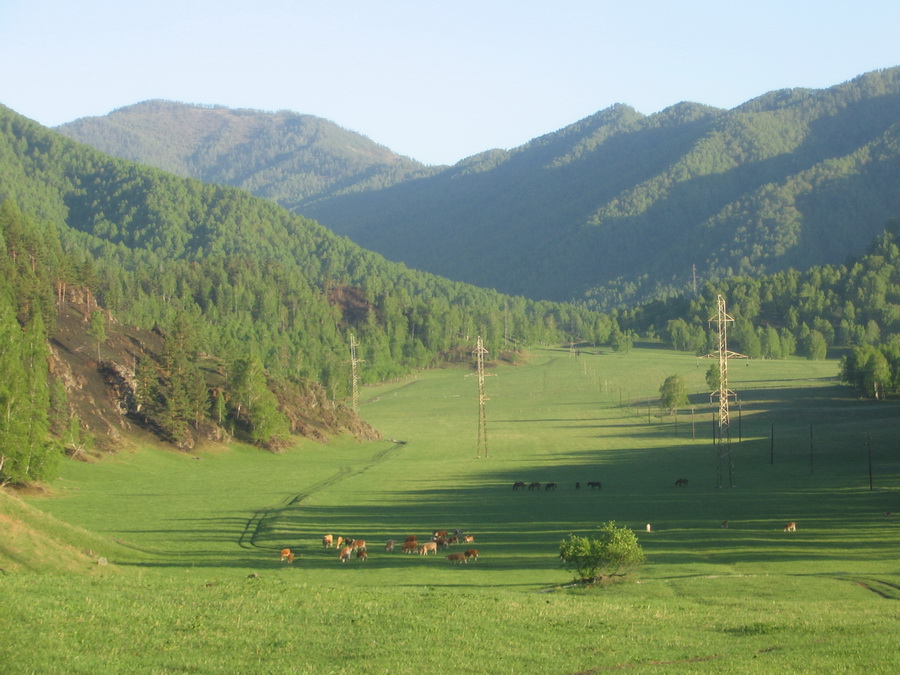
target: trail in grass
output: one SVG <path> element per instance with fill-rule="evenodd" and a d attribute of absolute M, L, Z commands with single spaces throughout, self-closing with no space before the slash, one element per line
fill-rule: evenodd
<path fill-rule="evenodd" d="M 402 446 L 406 442 L 392 439 L 390 446 L 376 452 L 366 464 L 359 467 L 341 467 L 332 475 L 300 492 L 288 497 L 276 506 L 258 510 L 246 523 L 238 539 L 239 547 L 246 549 L 270 549 L 273 547 L 260 545 L 257 541 L 266 528 L 267 520 L 279 518 L 285 510 L 295 507 L 310 496 L 326 489 L 332 488 L 342 481 L 365 472 L 387 460 L 391 452 Z"/>

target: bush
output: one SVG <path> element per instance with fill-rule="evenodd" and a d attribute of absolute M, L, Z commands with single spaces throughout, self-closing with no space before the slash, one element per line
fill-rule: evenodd
<path fill-rule="evenodd" d="M 633 531 L 626 527 L 617 527 L 614 521 L 610 521 L 598 528 L 599 534 L 595 537 L 571 535 L 560 543 L 560 556 L 568 569 L 574 570 L 582 581 L 587 583 L 593 581 L 626 576 L 645 562 L 645 555 Z"/>

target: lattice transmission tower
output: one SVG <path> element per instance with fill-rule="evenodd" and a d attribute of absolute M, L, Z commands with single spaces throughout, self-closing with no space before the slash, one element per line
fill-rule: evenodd
<path fill-rule="evenodd" d="M 707 358 L 718 357 L 719 385 L 718 390 L 709 394 L 711 399 L 718 397 L 719 404 L 717 451 L 717 487 L 722 487 L 724 483 L 724 474 L 727 469 L 730 488 L 734 486 L 734 464 L 730 433 L 730 419 L 729 402 L 732 398 L 736 399 L 736 394 L 728 388 L 728 359 L 733 358 L 749 358 L 736 352 L 729 351 L 727 347 L 727 325 L 734 320 L 726 312 L 725 298 L 720 294 L 717 299 L 717 316 L 710 318 L 710 322 L 716 321 L 718 340 L 717 354 L 709 354 Z"/>
<path fill-rule="evenodd" d="M 485 401 L 490 400 L 485 396 L 484 381 L 485 376 L 484 367 L 484 356 L 489 352 L 484 348 L 482 337 L 478 336 L 477 341 L 477 345 L 473 353 L 476 359 L 476 375 L 478 383 L 479 418 L 476 451 L 476 458 L 484 457 L 488 458 L 487 426 L 486 421 Z"/>
<path fill-rule="evenodd" d="M 350 354 L 351 374 L 352 396 L 352 407 L 354 412 L 358 412 L 358 401 L 359 397 L 358 386 L 358 373 L 357 368 L 358 364 L 365 361 L 357 358 L 357 347 L 359 346 L 355 339 L 354 334 L 350 333 Z"/>

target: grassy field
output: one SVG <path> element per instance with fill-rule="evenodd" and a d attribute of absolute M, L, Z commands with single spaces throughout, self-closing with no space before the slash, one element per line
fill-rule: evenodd
<path fill-rule="evenodd" d="M 836 362 L 733 362 L 729 382 L 739 398 L 731 417 L 733 471 L 718 459 L 704 374 L 710 362 L 648 346 L 623 354 L 539 350 L 525 366 L 494 368 L 486 379 L 488 452 L 475 453 L 478 412 L 476 380 L 464 369 L 430 370 L 410 379 L 363 390 L 361 413 L 390 440 L 367 444 L 344 439 L 325 445 L 306 443 L 277 456 L 240 446 L 206 451 L 195 456 L 153 449 L 119 455 L 97 464 L 68 463 L 50 495 L 29 497 L 19 510 L 30 510 L 29 522 L 53 522 L 76 555 L 104 556 L 110 563 L 35 575 L 35 542 L 2 553 L 0 615 L 6 617 L 0 650 L 0 671 L 106 672 L 409 672 L 434 668 L 476 672 L 591 672 L 614 668 L 725 672 L 896 671 L 900 605 L 900 520 L 884 517 L 900 503 L 899 405 L 859 401 L 836 382 Z M 557 543 L 569 533 L 588 533 L 608 519 L 634 528 L 649 560 L 632 581 L 601 588 L 571 587 L 572 574 L 559 565 Z M 467 565 L 450 565 L 443 557 L 383 552 L 384 541 L 456 528 L 473 534 L 480 559 Z M 665 377 L 679 373 L 691 392 L 691 408 L 661 416 L 655 400 Z M 325 532 L 369 540 L 369 561 L 340 563 L 334 550 L 320 546 Z M 557 482 L 556 491 L 512 490 L 515 481 Z M 278 553 L 285 545 L 301 555 L 292 566 L 280 563 Z M 786 521 L 797 521 L 797 533 L 782 532 Z M 586 489 L 589 481 L 603 482 L 600 491 Z"/>

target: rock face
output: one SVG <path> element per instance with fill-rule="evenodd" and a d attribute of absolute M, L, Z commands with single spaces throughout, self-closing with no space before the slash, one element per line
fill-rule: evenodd
<path fill-rule="evenodd" d="M 111 315 L 107 315 L 107 336 L 100 345 L 87 333 L 91 315 L 96 309 L 90 298 L 77 298 L 77 301 L 65 300 L 59 304 L 55 331 L 49 345 L 49 370 L 66 391 L 67 419 L 77 419 L 83 431 L 92 438 L 94 450 L 105 452 L 120 450 L 134 442 L 140 436 L 149 433 L 159 437 L 160 429 L 140 407 L 135 366 L 144 357 L 157 359 L 162 350 L 164 338 L 160 332 L 119 325 Z M 272 385 L 280 407 L 290 421 L 291 433 L 319 441 L 340 433 L 349 433 L 363 440 L 377 440 L 381 434 L 361 420 L 348 406 L 328 400 L 324 389 L 316 383 L 280 385 Z M 228 442 L 232 437 L 225 428 L 206 418 L 191 427 L 191 433 L 180 439 L 176 446 L 182 450 L 192 450 L 208 442 Z M 225 378 L 223 361 L 201 354 L 204 375 L 212 395 L 223 395 Z M 69 448 L 70 454 L 86 458 L 84 447 Z"/>

